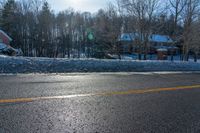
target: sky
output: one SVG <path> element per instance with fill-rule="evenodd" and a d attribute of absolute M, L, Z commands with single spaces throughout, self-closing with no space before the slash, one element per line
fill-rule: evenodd
<path fill-rule="evenodd" d="M 113 1 L 115 0 L 48 0 L 48 1 L 50 4 L 52 9 L 56 12 L 64 10 L 69 8 L 70 7 L 74 8 L 77 11 L 83 11 L 81 12 L 87 11 L 93 13 L 97 12 L 100 8 L 105 8 L 108 3 L 108 2 Z"/>

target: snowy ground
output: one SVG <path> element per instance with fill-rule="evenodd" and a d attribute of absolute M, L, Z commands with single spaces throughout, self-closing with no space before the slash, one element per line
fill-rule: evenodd
<path fill-rule="evenodd" d="M 128 55 L 124 55 L 123 54 L 122 59 L 129 60 L 137 60 L 138 59 L 138 55 L 136 54 L 129 55 L 127 54 Z M 157 60 L 157 55 L 155 54 L 151 54 L 153 55 L 147 55 L 147 58 L 150 60 Z M 180 55 L 176 55 L 172 57 L 174 58 L 173 59 L 176 61 L 180 61 L 181 58 Z M 194 58 L 191 56 L 190 55 L 189 61 L 194 62 Z M 171 56 L 168 56 L 168 60 L 171 61 Z M 115 57 L 118 58 L 118 56 Z M 200 62 L 200 60 L 197 61 Z"/>
<path fill-rule="evenodd" d="M 41 58 L 19 57 L 14 57 L 0 56 L 0 73 L 55 73 L 76 72 L 137 72 L 158 71 L 200 71 L 200 63 L 188 62 L 183 62 L 177 61 L 173 62 L 167 61 L 142 61 L 120 60 L 109 60 L 87 59 L 59 59 Z"/>

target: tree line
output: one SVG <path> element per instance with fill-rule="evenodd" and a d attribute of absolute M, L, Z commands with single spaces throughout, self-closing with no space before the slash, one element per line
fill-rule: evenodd
<path fill-rule="evenodd" d="M 16 48 L 21 48 L 25 56 L 52 57 L 52 58 L 59 57 L 66 57 L 70 58 L 77 57 L 81 57 L 83 54 L 89 57 L 105 58 L 106 54 L 110 53 L 119 55 L 119 59 L 121 53 L 120 44 L 118 40 L 121 33 L 137 32 L 139 34 L 139 38 L 133 44 L 138 46 L 139 50 L 139 54 L 138 59 L 147 59 L 148 50 L 150 46 L 148 35 L 157 34 L 170 35 L 177 42 L 182 43 L 182 60 L 188 60 L 188 56 L 191 50 L 196 56 L 198 55 L 200 46 L 200 0 L 167 0 L 163 2 L 162 0 L 117 0 L 113 3 L 109 3 L 106 9 L 100 9 L 97 13 L 79 12 L 71 8 L 55 13 L 50 7 L 49 3 L 44 0 L 4 0 L 0 2 L 0 28 L 9 34 L 13 39 L 12 44 L 11 45 Z M 71 5 L 66 5 L 67 7 Z"/>

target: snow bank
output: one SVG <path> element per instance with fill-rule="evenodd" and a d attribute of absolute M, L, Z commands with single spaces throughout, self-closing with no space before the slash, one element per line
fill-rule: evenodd
<path fill-rule="evenodd" d="M 136 72 L 157 71 L 200 71 L 200 63 L 188 62 L 181 62 L 175 61 L 177 62 L 163 61 L 141 61 L 119 60 L 109 60 L 87 59 L 60 59 L 40 58 L 18 57 L 14 57 L 0 56 L 0 73 L 55 73 L 76 72 Z"/>

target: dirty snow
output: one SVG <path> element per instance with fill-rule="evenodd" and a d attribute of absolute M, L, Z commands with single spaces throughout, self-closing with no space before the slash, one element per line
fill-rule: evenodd
<path fill-rule="evenodd" d="M 188 62 L 183 62 L 177 61 L 173 62 L 167 61 L 142 61 L 120 60 L 109 60 L 87 59 L 64 59 L 58 58 L 60 59 L 41 58 L 19 57 L 0 56 L 0 73 L 55 73 L 76 72 L 136 72 L 157 71 L 200 71 L 200 63 Z"/>

